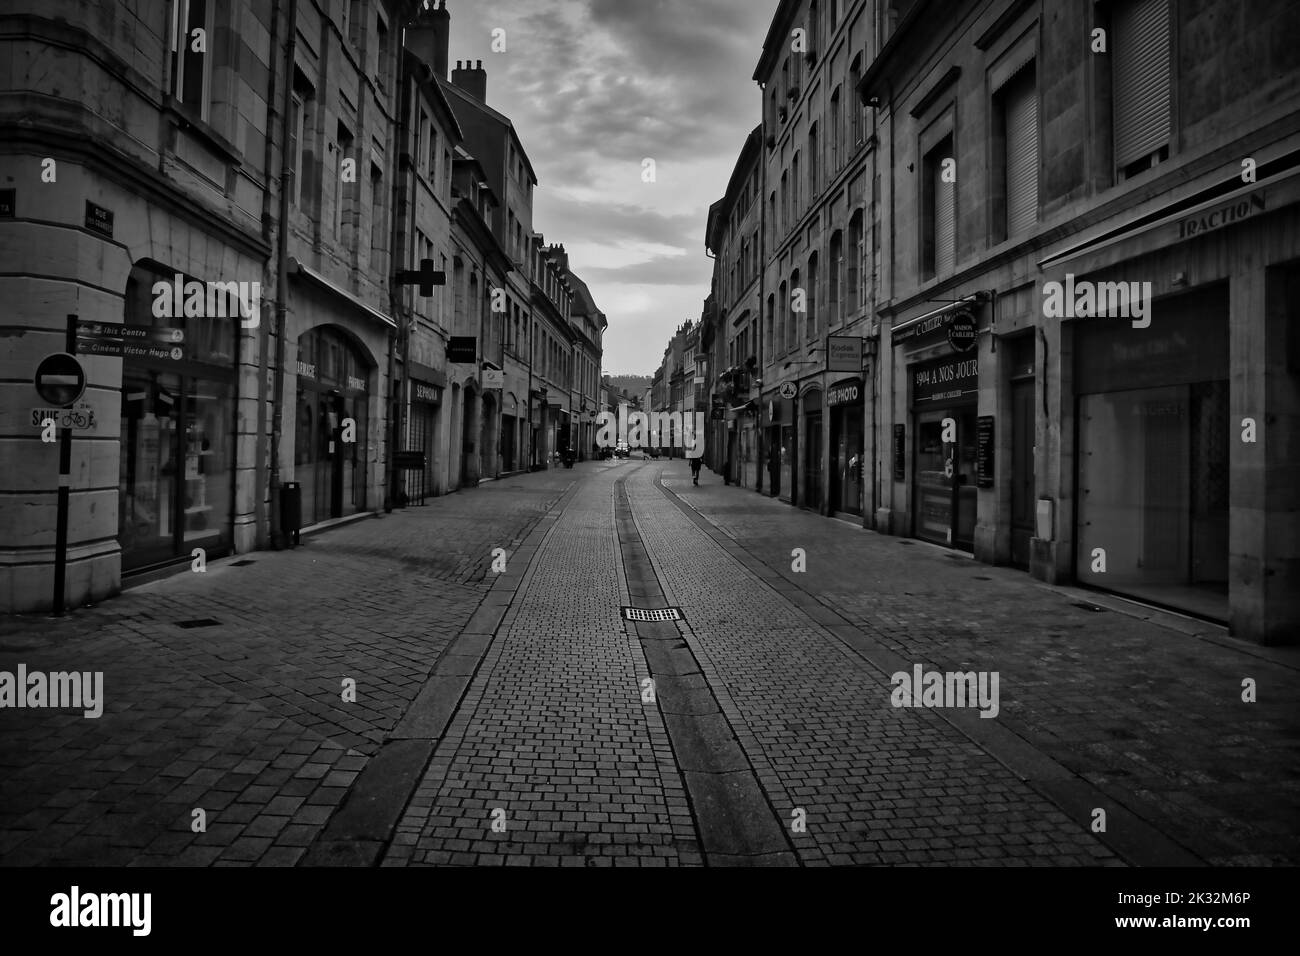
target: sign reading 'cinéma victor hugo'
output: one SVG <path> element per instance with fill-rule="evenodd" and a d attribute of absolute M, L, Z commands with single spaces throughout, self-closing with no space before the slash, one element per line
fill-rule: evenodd
<path fill-rule="evenodd" d="M 978 359 L 953 357 L 912 367 L 912 399 L 915 406 L 938 404 L 949 404 L 974 397 L 978 387 Z"/>

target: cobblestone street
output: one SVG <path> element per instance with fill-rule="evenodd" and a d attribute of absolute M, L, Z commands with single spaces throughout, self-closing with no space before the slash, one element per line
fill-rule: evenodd
<path fill-rule="evenodd" d="M 103 716 L 51 709 L 0 709 L 0 864 L 16 865 L 399 865 L 1294 864 L 1300 860 L 1296 651 L 1238 643 L 1215 627 L 1097 593 L 1056 587 L 907 539 L 881 536 L 725 485 L 707 470 L 695 488 L 684 461 L 613 461 L 518 476 L 308 536 L 297 550 L 258 553 L 139 587 L 62 619 L 12 616 L 0 622 L 0 671 L 103 671 Z M 928 670 L 997 672 L 1001 697 L 992 720 L 972 707 L 894 707 L 890 675 Z M 619 612 L 622 606 L 680 608 L 683 620 L 631 622 Z M 1241 701 L 1242 679 L 1257 682 L 1258 703 Z M 804 549 L 807 570 L 793 570 L 792 550 Z"/>

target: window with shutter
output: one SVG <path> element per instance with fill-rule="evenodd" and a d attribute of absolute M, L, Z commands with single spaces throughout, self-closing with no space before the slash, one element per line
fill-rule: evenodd
<path fill-rule="evenodd" d="M 1038 211 L 1038 117 L 1035 75 L 1032 66 L 1022 70 L 1013 82 L 1006 87 L 1004 95 L 1007 208 L 1007 236 L 1012 236 L 1032 228 L 1037 221 Z"/>
<path fill-rule="evenodd" d="M 938 275 L 945 274 L 953 269 L 955 262 L 955 182 L 944 182 L 943 171 L 943 160 L 950 156 L 940 154 L 932 165 L 934 178 L 934 272 Z"/>
<path fill-rule="evenodd" d="M 1170 0 L 1126 0 L 1114 7 L 1112 19 L 1113 53 L 1113 112 L 1115 164 L 1123 173 L 1140 161 L 1149 161 L 1152 154 L 1168 146 L 1172 127 L 1171 104 L 1171 65 L 1172 54 Z"/>

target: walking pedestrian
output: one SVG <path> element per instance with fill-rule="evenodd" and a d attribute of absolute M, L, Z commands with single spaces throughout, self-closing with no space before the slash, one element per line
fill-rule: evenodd
<path fill-rule="evenodd" d="M 702 464 L 702 458 L 698 456 L 690 459 L 690 467 L 693 477 L 693 484 L 698 486 L 700 472 Z"/>

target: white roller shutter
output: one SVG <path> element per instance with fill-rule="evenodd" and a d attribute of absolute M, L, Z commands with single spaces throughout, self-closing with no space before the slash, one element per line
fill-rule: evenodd
<path fill-rule="evenodd" d="M 1113 91 L 1114 145 L 1116 164 L 1120 169 L 1167 144 L 1171 134 L 1171 25 L 1169 0 L 1127 0 L 1115 7 L 1112 24 L 1114 58 Z"/>
<path fill-rule="evenodd" d="M 934 246 L 935 275 L 941 275 L 953 270 L 955 263 L 955 183 L 943 181 L 943 156 L 934 166 Z"/>
<path fill-rule="evenodd" d="M 1038 118 L 1036 88 L 1033 69 L 1022 72 L 1015 82 L 1008 87 L 1005 99 L 1007 214 L 1007 235 L 1012 236 L 1032 228 L 1037 221 L 1038 211 Z"/>

